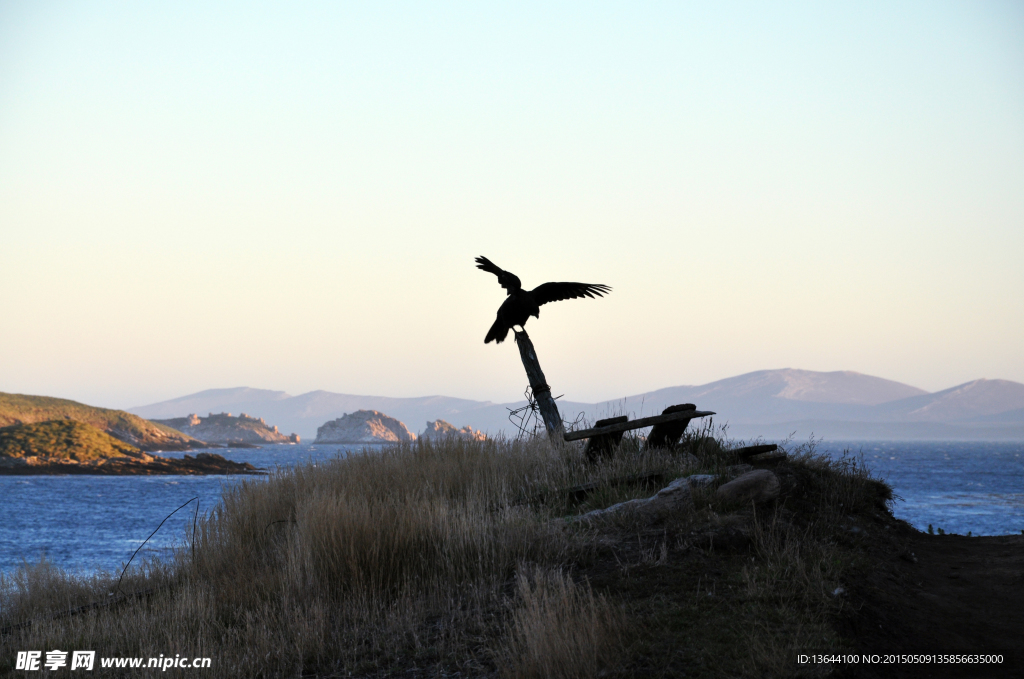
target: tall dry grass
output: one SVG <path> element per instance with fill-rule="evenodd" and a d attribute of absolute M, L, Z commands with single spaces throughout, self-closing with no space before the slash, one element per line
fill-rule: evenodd
<path fill-rule="evenodd" d="M 625 453 L 596 464 L 587 463 L 579 447 L 556 448 L 537 439 L 526 442 L 427 442 L 397 446 L 303 466 L 245 482 L 226 490 L 218 507 L 200 521 L 192 543 L 178 552 L 172 564 L 152 564 L 129 574 L 122 591 L 156 590 L 143 598 L 110 598 L 117 604 L 72 616 L 52 617 L 74 605 L 107 600 L 115 585 L 112 573 L 76 578 L 43 563 L 0 579 L 0 627 L 35 619 L 32 625 L 0 636 L 0 671 L 11 669 L 15 651 L 30 649 L 96 650 L 99 656 L 211 656 L 218 677 L 389 675 L 424 667 L 481 676 L 509 666 L 516 676 L 587 676 L 594 665 L 558 660 L 594 656 L 592 647 L 609 648 L 613 627 L 607 603 L 560 571 L 584 546 L 580 534 L 549 519 L 577 509 L 555 491 L 575 485 L 661 470 L 672 479 L 686 467 L 686 459 L 663 451 Z M 551 575 L 515 579 L 525 563 Z M 525 665 L 512 663 L 515 648 L 534 659 Z M 521 605 L 510 608 L 506 602 L 514 589 Z M 562 668 L 540 675 L 528 667 Z M 616 488 L 615 493 L 644 493 Z"/>
<path fill-rule="evenodd" d="M 501 654 L 502 675 L 513 679 L 582 679 L 595 676 L 618 649 L 622 624 L 619 614 L 603 595 L 595 597 L 588 583 L 577 584 L 561 570 L 536 567 L 532 571 L 521 569 L 516 578 L 517 592 L 510 624 L 510 633 Z"/>

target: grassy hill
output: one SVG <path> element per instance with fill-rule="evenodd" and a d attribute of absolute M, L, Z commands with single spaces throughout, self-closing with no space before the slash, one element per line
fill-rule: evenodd
<path fill-rule="evenodd" d="M 76 460 L 80 462 L 139 453 L 138 449 L 113 437 L 91 425 L 71 420 L 58 420 L 28 424 L 18 424 L 0 428 L 0 456 L 16 458 L 38 457 Z"/>
<path fill-rule="evenodd" d="M 772 506 L 728 505 L 717 500 L 712 487 L 696 492 L 692 508 L 651 523 L 638 515 L 591 525 L 570 520 L 586 512 L 656 492 L 644 479 L 656 472 L 665 482 L 685 474 L 706 473 L 722 484 L 734 460 L 721 447 L 695 437 L 685 448 L 696 456 L 624 445 L 612 458 L 591 464 L 579 446 L 553 450 L 546 442 L 456 441 L 398 446 L 276 472 L 269 480 L 226 487 L 220 507 L 199 520 L 193 543 L 166 566 L 132 574 L 123 591 L 153 593 L 88 614 L 50 621 L 60 608 L 108 600 L 115 582 L 49 576 L 49 590 L 0 586 L 0 627 L 32 619 L 46 621 L 17 629 L 8 641 L 10 648 L 94 647 L 106 655 L 153 657 L 166 650 L 167 639 L 181 640 L 174 653 L 215 658 L 218 676 L 358 676 L 588 677 L 681 676 L 695 677 L 788 676 L 798 652 L 822 652 L 850 648 L 833 624 L 845 600 L 832 593 L 849 585 L 858 556 L 847 525 L 890 524 L 887 487 L 843 466 L 798 456 L 776 469 L 785 492 Z M 28 583 L 42 577 L 45 564 L 17 575 Z M 0 657 L 0 672 L 13 670 L 13 652 Z"/>
<path fill-rule="evenodd" d="M 31 424 L 59 420 L 68 420 L 87 424 L 115 438 L 144 450 L 179 450 L 195 446 L 195 439 L 164 425 L 151 422 L 124 411 L 93 407 L 69 400 L 50 397 L 0 393 L 0 428 L 18 424 Z"/>
<path fill-rule="evenodd" d="M 1024 536 L 978 537 L 921 534 L 891 515 L 892 491 L 850 458 L 836 460 L 814 454 L 812 445 L 790 449 L 786 458 L 738 464 L 739 452 L 696 431 L 676 451 L 644 449 L 638 439 L 627 440 L 608 457 L 590 461 L 581 444 L 553 447 L 545 441 L 419 441 L 279 470 L 265 480 L 225 485 L 220 505 L 201 516 L 172 560 L 116 574 L 77 575 L 63 572 L 44 560 L 0 579 L 0 676 L 14 675 L 17 649 L 89 648 L 106 657 L 212 658 L 216 677 L 405 677 L 442 676 L 567 679 L 799 677 L 1017 676 L 1024 653 L 1024 590 L 1018 586 L 1024 559 Z M 689 476 L 690 501 L 658 516 L 624 512 L 588 519 L 592 511 L 651 496 L 666 482 Z M 775 475 L 777 496 L 756 503 L 721 494 L 743 474 Z M 879 660 L 846 666 L 836 658 L 879 658 L 904 653 L 970 655 L 977 664 L 894 665 Z M 200 676 L 173 667 L 169 677 Z"/>
<path fill-rule="evenodd" d="M 51 420 L 51 421 L 12 425 L 0 428 L 0 475 L 56 475 L 79 474 L 102 475 L 153 475 L 254 474 L 262 473 L 250 464 L 232 462 L 218 455 L 201 453 L 194 457 L 186 454 L 181 458 L 170 458 L 148 454 L 120 440 L 89 424 L 72 420 Z"/>

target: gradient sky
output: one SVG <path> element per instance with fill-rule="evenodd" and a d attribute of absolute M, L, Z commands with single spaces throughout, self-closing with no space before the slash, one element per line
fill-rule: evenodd
<path fill-rule="evenodd" d="M 554 391 L 576 401 L 596 401 L 678 384 L 698 384 L 758 369 L 856 370 L 937 391 L 979 377 L 1024 381 L 1024 7 L 1018 2 L 864 2 L 860 3 L 209 3 L 0 2 L 0 391 L 60 396 L 111 407 L 130 407 L 210 388 L 241 386 L 402 396 L 439 394 L 510 402 L 527 383 L 514 343 L 482 344 L 505 292 L 472 261 L 482 253 L 532 286 L 552 279 L 604 283 L 615 288 L 609 298 L 551 304 L 527 326 Z"/>

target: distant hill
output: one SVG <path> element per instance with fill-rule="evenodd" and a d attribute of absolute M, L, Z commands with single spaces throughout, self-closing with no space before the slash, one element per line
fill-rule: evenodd
<path fill-rule="evenodd" d="M 921 395 L 881 404 L 876 410 L 878 419 L 885 419 L 920 422 L 972 422 L 997 421 L 1008 416 L 1021 423 L 1024 419 L 1012 415 L 1024 409 L 1024 384 L 1003 380 L 980 379 L 934 393 Z"/>
<path fill-rule="evenodd" d="M 250 464 L 230 461 L 217 454 L 200 453 L 194 457 L 187 454 L 180 458 L 169 458 L 151 455 L 110 435 L 91 424 L 74 420 L 64 419 L 10 425 L 0 428 L 0 475 L 154 475 L 254 474 L 263 473 Z"/>
<path fill-rule="evenodd" d="M 299 442 L 299 435 L 293 433 L 290 437 L 280 433 L 277 426 L 268 426 L 263 418 L 250 417 L 245 412 L 236 417 L 229 413 L 211 414 L 204 418 L 192 413 L 189 417 L 153 420 L 153 422 L 167 426 L 207 443 L 226 444 L 240 443 L 253 444 Z"/>
<path fill-rule="evenodd" d="M 93 407 L 69 400 L 50 397 L 0 393 L 0 428 L 17 424 L 29 424 L 60 420 L 67 420 L 85 423 L 119 440 L 143 450 L 181 450 L 196 446 L 193 438 L 171 428 L 150 422 L 136 415 L 123 411 Z"/>
<path fill-rule="evenodd" d="M 732 435 L 745 438 L 760 436 L 779 438 L 793 432 L 804 440 L 812 433 L 834 439 L 929 439 L 1024 439 L 1024 384 L 1003 380 L 979 380 L 935 393 L 890 380 L 849 371 L 824 372 L 790 369 L 758 371 L 697 386 L 676 386 L 593 404 L 559 399 L 560 412 L 568 422 L 582 416 L 590 421 L 616 414 L 650 415 L 676 403 L 695 403 L 702 409 L 716 411 L 715 423 L 728 423 Z M 185 416 L 188 412 L 229 410 L 255 413 L 305 437 L 313 436 L 320 424 L 358 410 L 377 410 L 400 420 L 420 432 L 428 422 L 443 418 L 457 427 L 470 426 L 492 435 L 515 432 L 508 413 L 526 402 L 500 404 L 441 396 L 402 398 L 350 395 L 320 391 L 294 396 L 278 391 L 239 388 L 210 390 L 172 400 L 130 410 L 145 417 Z"/>
<path fill-rule="evenodd" d="M 284 392 L 241 387 L 237 388 L 211 389 L 147 406 L 129 409 L 129 411 L 150 420 L 187 417 L 191 413 L 199 414 L 220 412 L 259 413 L 266 419 L 264 407 L 274 402 L 294 398 Z"/>
<path fill-rule="evenodd" d="M 697 386 L 676 386 L 596 404 L 611 414 L 653 414 L 672 404 L 690 402 L 704 409 L 716 411 L 721 419 L 734 423 L 753 423 L 822 418 L 856 419 L 861 413 L 869 412 L 871 407 L 890 401 L 927 394 L 924 390 L 897 382 L 850 371 L 822 372 L 792 369 L 758 371 Z"/>
<path fill-rule="evenodd" d="M 777 439 L 794 433 L 799 439 L 812 435 L 834 439 L 865 439 L 1024 440 L 1024 384 L 1003 380 L 978 380 L 935 393 L 928 393 L 909 385 L 851 372 L 816 373 L 811 371 L 787 369 L 751 373 L 696 387 L 674 387 L 597 405 L 608 413 L 653 413 L 672 403 L 691 402 L 718 413 L 717 422 L 728 423 L 732 435 L 743 438 L 763 437 Z"/>
<path fill-rule="evenodd" d="M 924 390 L 894 381 L 850 371 L 821 372 L 793 369 L 757 371 L 695 387 L 673 387 L 643 394 L 631 398 L 666 399 L 671 400 L 683 395 L 714 399 L 722 398 L 737 402 L 762 400 L 770 398 L 801 403 L 821 403 L 855 405 L 874 405 L 908 397 L 927 394 Z"/>

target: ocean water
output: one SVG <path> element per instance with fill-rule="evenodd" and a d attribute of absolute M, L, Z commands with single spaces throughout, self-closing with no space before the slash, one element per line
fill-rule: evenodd
<path fill-rule="evenodd" d="M 150 540 L 146 540 L 167 516 L 192 498 L 198 498 L 198 514 L 210 511 L 217 503 L 225 487 L 245 481 L 259 482 L 262 477 L 246 475 L 174 476 L 0 476 L 0 572 L 9 572 L 25 561 L 36 562 L 45 554 L 46 559 L 68 570 L 83 573 L 99 570 L 119 571 L 139 547 L 146 543 L 132 563 L 148 557 L 167 558 L 175 546 L 185 543 L 189 537 L 197 503 L 193 502 L 170 517 Z M 232 461 L 247 462 L 267 470 L 331 458 L 363 447 L 353 446 L 299 444 L 266 446 L 258 449 L 209 449 Z M 164 451 L 163 456 L 180 458 L 187 453 Z"/>
<path fill-rule="evenodd" d="M 169 514 L 192 498 L 198 497 L 200 515 L 215 507 L 224 488 L 246 480 L 259 482 L 259 476 L 154 476 L 124 477 L 73 476 L 0 476 L 0 571 L 9 572 L 25 561 L 35 562 L 42 556 L 71 572 L 118 571 Z M 825 442 L 818 443 L 818 450 L 834 457 L 851 456 L 863 462 L 874 475 L 891 483 L 898 498 L 894 508 L 896 516 L 925 531 L 929 524 L 949 532 L 978 535 L 1019 534 L 1024 528 L 1024 443 L 950 442 Z M 246 461 L 263 468 L 288 467 L 300 462 L 323 460 L 362 449 L 358 446 L 269 446 L 258 449 L 218 449 L 213 451 L 235 461 Z M 172 515 L 135 558 L 168 556 L 174 546 L 188 543 L 196 502 Z M 166 453 L 178 457 L 185 453 Z"/>
<path fill-rule="evenodd" d="M 864 463 L 874 476 L 886 481 L 892 486 L 897 499 L 893 509 L 895 515 L 923 531 L 932 525 L 933 529 L 965 535 L 1003 535 L 1024 533 L 1024 442 L 858 441 L 826 442 L 818 444 L 818 450 L 834 457 L 851 456 Z"/>

